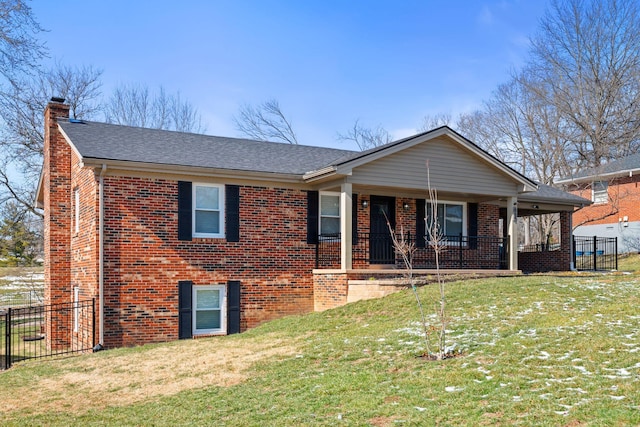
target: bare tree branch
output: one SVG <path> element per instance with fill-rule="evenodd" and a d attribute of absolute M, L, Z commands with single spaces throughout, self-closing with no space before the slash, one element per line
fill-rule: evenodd
<path fill-rule="evenodd" d="M 298 141 L 290 121 L 286 117 L 279 104 L 275 99 L 270 99 L 256 107 L 246 104 L 240 107 L 238 115 L 233 118 L 237 130 L 247 137 L 261 141 L 266 141 L 283 142 L 291 144 L 298 144 Z"/>
<path fill-rule="evenodd" d="M 39 62 L 46 54 L 45 44 L 38 40 L 37 35 L 43 30 L 35 19 L 31 9 L 24 0 L 5 0 L 0 3 L 0 73 L 7 81 L 11 82 L 25 75 L 31 75 L 38 67 Z"/>
<path fill-rule="evenodd" d="M 434 115 L 428 115 L 424 116 L 422 120 L 422 124 L 419 126 L 418 131 L 423 132 L 428 131 L 444 126 L 450 126 L 452 123 L 452 117 L 450 113 L 438 113 Z"/>
<path fill-rule="evenodd" d="M 203 133 L 205 130 L 199 113 L 193 105 L 186 101 L 182 100 L 179 92 L 174 95 L 168 94 L 161 86 L 156 94 L 150 93 L 149 88 L 141 85 L 119 85 L 114 91 L 104 107 L 105 122 L 131 126 L 180 131 L 184 132 Z"/>
<path fill-rule="evenodd" d="M 363 151 L 387 144 L 393 140 L 392 136 L 380 125 L 374 128 L 368 128 L 361 126 L 359 119 L 354 122 L 353 127 L 344 134 L 338 133 L 337 139 L 343 141 L 355 142 L 359 149 Z"/>

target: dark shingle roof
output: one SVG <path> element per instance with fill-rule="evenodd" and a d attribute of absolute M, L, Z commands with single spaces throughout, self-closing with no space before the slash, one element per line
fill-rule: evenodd
<path fill-rule="evenodd" d="M 591 168 L 576 172 L 576 173 L 569 177 L 562 178 L 561 181 L 591 177 L 596 177 L 600 175 L 614 174 L 618 172 L 633 170 L 640 170 L 640 152 L 605 164 L 595 168 Z"/>
<path fill-rule="evenodd" d="M 591 204 L 591 201 L 571 193 L 566 192 L 548 185 L 538 183 L 538 191 L 524 193 L 519 195 L 518 199 L 522 201 L 545 202 L 554 202 L 562 204 L 579 205 L 587 205 Z"/>
<path fill-rule="evenodd" d="M 83 158 L 138 162 L 256 172 L 277 173 L 300 175 L 330 165 L 339 160 L 358 155 L 358 152 L 330 148 L 257 141 L 245 139 L 211 136 L 162 130 L 132 127 L 94 122 L 79 122 L 59 119 L 58 123 L 77 149 Z"/>

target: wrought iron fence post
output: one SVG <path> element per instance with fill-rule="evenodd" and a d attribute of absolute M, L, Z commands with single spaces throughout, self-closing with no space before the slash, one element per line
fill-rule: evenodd
<path fill-rule="evenodd" d="M 615 237 L 614 244 L 615 252 L 614 250 L 615 266 L 615 270 L 618 270 L 618 244 L 617 237 Z"/>
<path fill-rule="evenodd" d="M 597 236 L 593 236 L 593 270 L 596 271 L 597 271 Z"/>
<path fill-rule="evenodd" d="M 6 323 L 5 332 L 6 330 L 5 337 L 5 369 L 9 369 L 11 365 L 11 337 L 12 333 L 11 328 L 11 315 L 12 309 L 9 307 L 5 316 L 5 325 Z"/>
<path fill-rule="evenodd" d="M 463 269 L 463 252 L 462 243 L 463 239 L 462 237 L 462 233 L 460 233 L 459 236 L 459 246 L 458 244 L 459 250 L 459 268 Z"/>
<path fill-rule="evenodd" d="M 96 335 L 96 327 L 95 298 L 92 298 L 92 347 L 93 349 L 96 345 L 95 339 Z"/>

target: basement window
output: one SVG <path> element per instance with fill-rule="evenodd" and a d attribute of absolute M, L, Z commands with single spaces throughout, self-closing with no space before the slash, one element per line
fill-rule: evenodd
<path fill-rule="evenodd" d="M 226 297 L 224 285 L 209 285 L 205 286 L 193 286 L 193 334 L 196 335 L 226 333 Z"/>

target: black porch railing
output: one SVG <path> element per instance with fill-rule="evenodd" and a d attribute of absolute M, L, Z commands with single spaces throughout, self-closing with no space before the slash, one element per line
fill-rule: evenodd
<path fill-rule="evenodd" d="M 573 252 L 575 268 L 580 271 L 617 270 L 618 266 L 617 258 L 617 238 L 597 237 L 573 236 Z"/>
<path fill-rule="evenodd" d="M 440 253 L 439 260 L 440 268 L 449 269 L 508 269 L 507 251 L 508 247 L 508 239 L 499 237 L 469 236 L 457 235 L 459 236 L 445 236 L 446 246 Z M 352 263 L 354 268 L 367 267 L 371 265 L 396 265 L 400 268 L 404 267 L 396 255 L 389 233 L 358 233 L 353 235 L 352 250 Z M 340 268 L 340 235 L 319 235 L 319 242 L 316 247 L 316 268 Z M 418 247 L 415 235 L 408 234 L 404 237 L 416 246 L 413 258 L 413 268 L 436 269 L 435 253 L 432 247 L 426 242 L 423 247 Z"/>
<path fill-rule="evenodd" d="M 82 301 L 50 305 L 43 305 L 15 308 L 9 308 L 0 312 L 0 369 L 7 369 L 15 362 L 30 359 L 87 352 L 92 350 L 95 345 L 95 300 Z"/>

